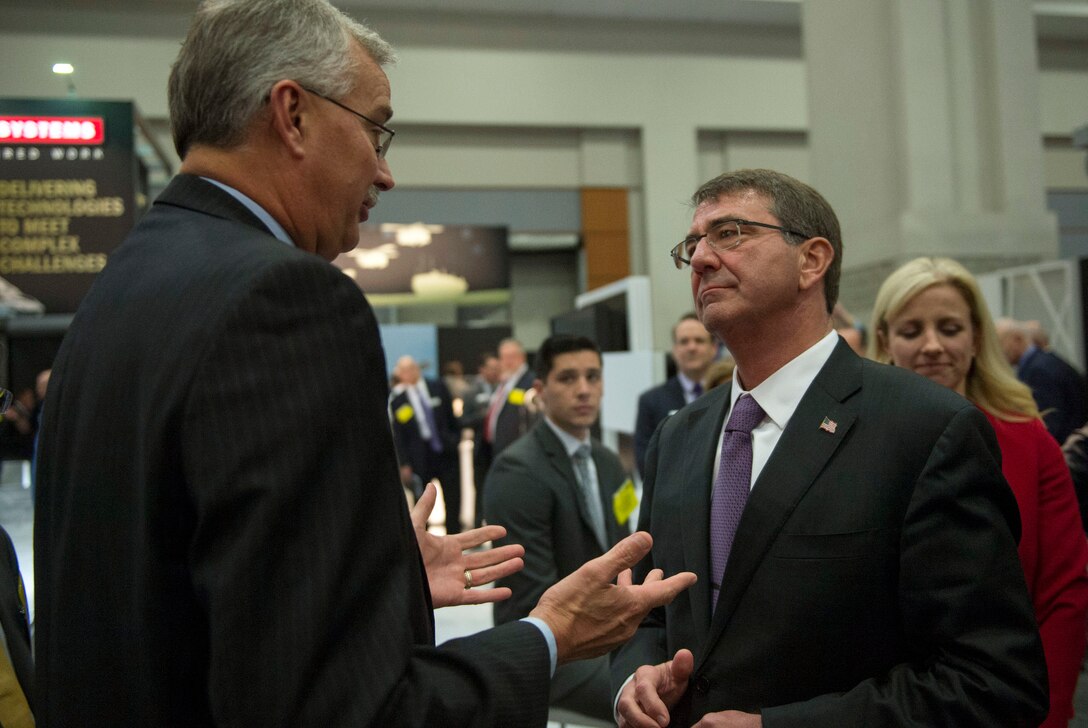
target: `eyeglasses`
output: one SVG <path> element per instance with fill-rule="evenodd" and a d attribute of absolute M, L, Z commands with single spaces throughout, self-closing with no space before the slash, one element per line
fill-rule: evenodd
<path fill-rule="evenodd" d="M 389 148 L 395 135 L 395 131 L 334 99 L 307 87 L 301 86 L 304 90 L 329 102 L 359 117 L 369 124 L 375 127 L 380 131 L 375 148 L 378 158 L 385 158 Z"/>
<path fill-rule="evenodd" d="M 797 236 L 805 240 L 813 237 L 800 232 L 771 224 L 739 219 L 728 219 L 716 222 L 702 235 L 690 235 L 671 249 L 670 254 L 677 268 L 681 269 L 689 265 L 700 240 L 706 238 L 708 245 L 717 252 L 724 252 L 736 248 L 747 240 L 766 233 L 746 232 L 742 230 L 742 226 L 751 226 L 770 229 Z"/>

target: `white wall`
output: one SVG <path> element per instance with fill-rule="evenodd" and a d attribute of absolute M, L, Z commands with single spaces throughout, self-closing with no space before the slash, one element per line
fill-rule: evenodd
<path fill-rule="evenodd" d="M 691 220 L 686 200 L 697 184 L 730 166 L 773 166 L 807 180 L 807 86 L 798 30 L 585 20 L 484 18 L 377 12 L 365 18 L 397 46 L 402 59 L 390 70 L 398 136 L 391 163 L 401 186 L 501 188 L 618 185 L 631 189 L 632 272 L 649 274 L 654 282 L 655 333 L 660 348 L 666 348 L 670 323 L 691 305 L 686 286 L 669 286 L 664 252 Z M 63 97 L 65 84 L 48 70 L 54 61 L 66 60 L 77 65 L 76 87 L 83 98 L 134 98 L 146 117 L 166 117 L 165 81 L 184 31 L 182 15 L 138 16 L 86 11 L 62 14 L 23 9 L 9 14 L 0 37 L 0 97 Z M 1038 104 L 1044 132 L 1049 138 L 1045 159 L 1047 186 L 1088 188 L 1083 171 L 1084 151 L 1061 147 L 1061 139 L 1088 120 L 1088 64 L 1078 60 L 1079 45 L 1041 54 L 1043 67 Z M 535 272 L 514 279 L 551 302 L 568 293 L 566 284 Z M 534 339 L 538 323 L 519 335 Z M 515 306 L 515 329 L 526 309 Z M 853 107 L 843 114 L 864 113 Z"/>

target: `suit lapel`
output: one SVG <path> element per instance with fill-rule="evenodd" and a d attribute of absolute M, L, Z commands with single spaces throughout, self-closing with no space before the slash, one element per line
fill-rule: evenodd
<path fill-rule="evenodd" d="M 685 417 L 683 452 L 705 454 L 700 457 L 686 457 L 678 483 L 691 484 L 678 490 L 683 501 L 681 512 L 694 515 L 687 524 L 688 532 L 683 541 L 683 548 L 685 568 L 701 575 L 709 575 L 709 524 L 713 466 L 718 438 L 724 419 L 724 412 L 728 402 L 731 385 L 725 384 L 709 396 L 696 400 L 684 412 L 677 415 Z M 691 588 L 692 621 L 701 644 L 710 627 L 710 578 L 701 578 Z"/>
<path fill-rule="evenodd" d="M 841 340 L 798 405 L 779 441 L 755 483 L 741 519 L 724 577 L 717 607 L 713 614 L 704 659 L 723 632 L 756 571 L 794 509 L 848 434 L 858 416 L 844 401 L 861 387 L 861 361 Z M 703 537 L 702 548 L 706 553 L 708 539 Z"/>
<path fill-rule="evenodd" d="M 548 461 L 574 501 L 581 520 L 590 534 L 594 534 L 594 541 L 597 541 L 593 527 L 571 459 L 560 440 L 551 430 L 542 418 L 534 427 L 534 434 L 540 443 L 542 449 L 548 457 Z M 607 551 L 607 544 L 599 544 L 603 551 Z"/>
<path fill-rule="evenodd" d="M 604 457 L 602 453 L 605 449 L 601 444 L 593 442 L 593 458 L 598 476 L 599 493 L 605 518 L 606 534 L 610 542 L 604 546 L 606 551 L 630 532 L 617 522 L 613 502 L 614 495 L 617 491 L 627 480 L 624 472 L 615 468 L 612 462 Z"/>
<path fill-rule="evenodd" d="M 687 404 L 683 386 L 676 375 L 667 381 L 666 386 L 669 393 L 670 402 L 669 403 L 669 410 L 672 411 L 678 410 Z"/>

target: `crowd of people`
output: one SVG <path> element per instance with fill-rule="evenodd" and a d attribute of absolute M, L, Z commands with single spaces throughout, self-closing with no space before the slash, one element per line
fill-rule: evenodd
<path fill-rule="evenodd" d="M 1050 350 L 1038 326 L 993 319 L 971 273 L 946 257 L 904 263 L 881 286 L 867 327 L 848 314 L 837 300 L 845 246 L 835 212 L 817 190 L 776 170 L 736 170 L 708 180 L 693 193 L 691 227 L 669 252 L 694 306 L 671 330 L 675 376 L 639 396 L 631 468 L 594 437 L 606 380 L 596 341 L 557 334 L 538 344 L 533 358 L 512 338 L 481 354 L 474 379 L 453 366 L 430 378 L 411 356 L 397 358 L 390 383 L 374 311 L 358 287 L 328 262 L 357 243 L 358 226 L 395 182 L 387 156 L 394 137 L 389 43 L 324 0 L 216 0 L 202 3 L 169 76 L 169 113 L 181 170 L 96 278 L 60 348 L 40 418 L 34 541 L 37 607 L 31 681 L 25 612 L 7 595 L 0 611 L 10 671 L 0 670 L 0 724 L 7 726 L 541 726 L 554 705 L 629 728 L 696 725 L 733 727 L 1064 726 L 1070 721 L 1088 624 L 1088 550 L 1076 482 L 1088 471 L 1083 378 Z M 435 647 L 433 610 L 444 606 L 493 603 L 495 628 Z M 474 515 L 463 523 L 461 448 L 473 442 Z M 429 528 L 438 482 L 445 502 L 445 528 Z"/>

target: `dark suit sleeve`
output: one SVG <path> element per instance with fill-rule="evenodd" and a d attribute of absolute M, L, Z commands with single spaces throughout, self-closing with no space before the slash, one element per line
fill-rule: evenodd
<path fill-rule="evenodd" d="M 637 468 L 641 477 L 645 477 L 646 470 L 645 466 L 648 447 L 652 435 L 658 423 L 654 413 L 650 398 L 651 392 L 645 392 L 639 397 L 634 435 L 634 448 Z"/>
<path fill-rule="evenodd" d="M 613 698 L 617 695 L 624 683 L 641 665 L 656 665 L 672 657 L 667 654 L 665 608 L 659 607 L 650 611 L 631 639 L 612 653 L 610 671 Z M 649 532 L 652 521 L 652 508 L 659 449 L 658 445 L 661 430 L 660 425 L 654 432 L 648 445 L 647 466 L 640 503 L 638 530 Z M 655 568 L 654 550 L 633 568 L 634 583 L 642 583 L 649 572 Z"/>
<path fill-rule="evenodd" d="M 516 725 L 545 721 L 548 666 L 547 646 L 535 627 L 523 623 L 437 649 L 430 646 L 429 601 L 396 465 L 386 407 L 385 362 L 372 312 L 352 282 L 324 262 L 293 259 L 266 269 L 207 338 L 185 407 L 181 447 L 196 527 L 187 555 L 199 608 L 206 615 L 209 655 L 206 683 L 216 723 L 235 726 Z"/>
<path fill-rule="evenodd" d="M 510 587 L 513 593 L 511 599 L 494 603 L 494 616 L 496 625 L 527 616 L 544 592 L 559 579 L 553 544 L 553 526 L 554 496 L 551 489 L 539 480 L 540 464 L 531 462 L 516 451 L 508 448 L 492 465 L 486 477 L 484 511 L 487 523 L 504 526 L 508 531 L 505 538 L 495 541 L 496 545 L 520 544 L 525 548 L 524 569 L 499 581 L 497 585 Z"/>
<path fill-rule="evenodd" d="M 1020 530 L 1016 504 L 995 460 L 996 445 L 981 412 L 972 407 L 962 409 L 952 420 L 936 444 L 914 488 L 900 535 L 899 605 L 906 642 L 914 658 L 893 667 L 886 674 L 863 680 L 846 692 L 761 710 L 765 728 L 917 725 L 1036 726 L 1047 713 L 1046 675 L 1034 617 L 1027 602 L 1020 562 L 1012 556 Z"/>

